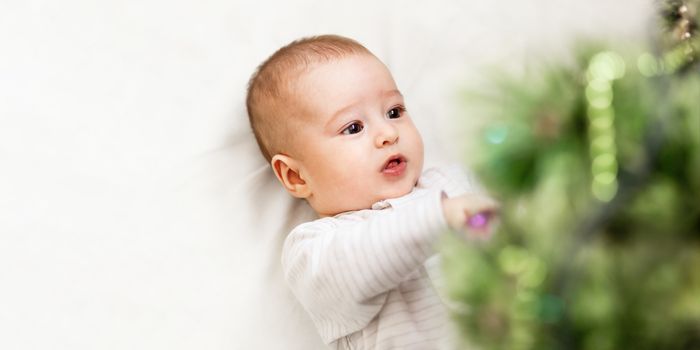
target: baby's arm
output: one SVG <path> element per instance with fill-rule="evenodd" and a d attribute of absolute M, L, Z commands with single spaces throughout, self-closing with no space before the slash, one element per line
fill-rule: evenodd
<path fill-rule="evenodd" d="M 386 293 L 408 278 L 434 253 L 433 246 L 438 237 L 449 227 L 462 229 L 467 213 L 485 208 L 489 203 L 476 194 L 451 198 L 444 198 L 441 191 L 432 191 L 419 199 L 392 210 L 378 212 L 361 221 L 352 222 L 340 220 L 324 219 L 302 225 L 292 232 L 285 243 L 282 259 L 286 278 L 292 290 L 315 322 L 327 342 L 362 328 L 379 312 L 385 300 Z M 459 216 L 465 218 L 460 223 Z"/>
<path fill-rule="evenodd" d="M 311 316 L 324 339 L 329 342 L 365 327 L 383 306 L 387 292 L 409 277 L 427 258 L 434 254 L 433 245 L 439 236 L 448 227 L 443 213 L 441 191 L 431 191 L 420 198 L 395 209 L 374 212 L 368 217 L 354 222 L 349 219 L 323 219 L 298 226 L 286 240 L 282 260 L 286 279 L 295 295 Z M 369 214 L 368 210 L 355 215 Z"/>

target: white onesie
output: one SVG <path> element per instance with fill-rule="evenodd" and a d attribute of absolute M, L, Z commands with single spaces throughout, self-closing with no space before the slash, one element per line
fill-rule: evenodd
<path fill-rule="evenodd" d="M 411 193 L 399 198 L 382 200 L 374 204 L 371 209 L 348 212 L 302 224 L 293 229 L 285 241 L 282 256 L 282 262 L 285 278 L 293 293 L 311 317 L 324 342 L 337 349 L 444 349 L 450 347 L 445 306 L 436 289 L 440 289 L 439 257 L 433 248 L 441 234 L 448 231 L 441 204 L 443 193 L 449 197 L 477 190 L 475 183 L 459 166 L 426 169 Z"/>

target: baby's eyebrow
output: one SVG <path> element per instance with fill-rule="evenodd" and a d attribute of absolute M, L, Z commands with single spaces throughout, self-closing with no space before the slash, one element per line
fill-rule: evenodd
<path fill-rule="evenodd" d="M 358 104 L 359 103 L 354 103 L 342 108 L 334 113 L 326 124 L 326 126 L 328 126 L 332 124 L 339 117 L 343 115 L 349 111 L 355 108 Z"/>
<path fill-rule="evenodd" d="M 402 97 L 403 97 L 402 93 L 397 89 L 393 89 L 395 90 L 389 90 L 384 92 L 383 95 L 385 96 L 398 95 Z"/>

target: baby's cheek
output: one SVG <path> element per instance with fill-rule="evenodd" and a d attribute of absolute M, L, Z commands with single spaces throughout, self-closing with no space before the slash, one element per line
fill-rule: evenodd
<path fill-rule="evenodd" d="M 338 195 L 348 198 L 348 202 L 352 202 L 355 210 L 371 206 L 373 198 L 377 195 L 376 191 L 373 191 L 370 184 L 366 180 L 359 176 L 354 176 L 356 177 L 349 178 L 343 187 L 344 191 Z"/>

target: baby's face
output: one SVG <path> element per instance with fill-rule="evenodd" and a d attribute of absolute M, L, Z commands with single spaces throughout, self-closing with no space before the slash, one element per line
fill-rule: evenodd
<path fill-rule="evenodd" d="M 313 208 L 322 216 L 331 216 L 342 212 L 370 208 L 373 203 L 383 199 L 399 197 L 412 191 L 422 171 L 423 161 L 423 142 L 405 107 L 404 100 L 387 68 L 375 57 L 368 55 L 354 55 L 313 66 L 299 78 L 296 92 L 304 102 L 302 108 L 305 114 L 298 133 L 294 157 L 300 161 L 299 173 L 311 192 L 307 199 Z"/>

